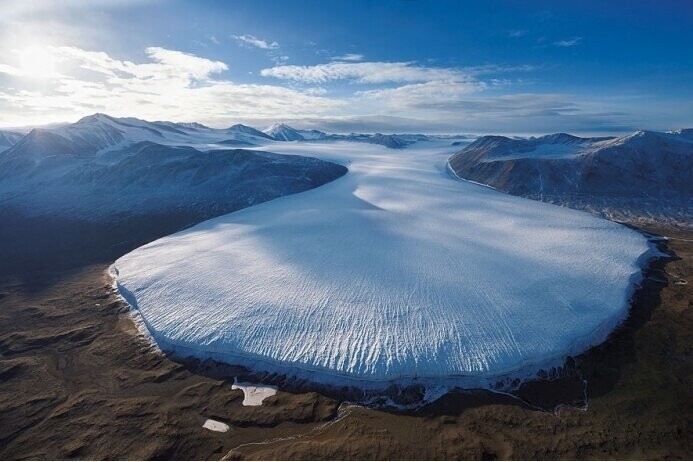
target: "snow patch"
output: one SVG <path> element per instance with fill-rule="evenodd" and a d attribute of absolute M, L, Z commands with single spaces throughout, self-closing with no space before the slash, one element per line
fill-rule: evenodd
<path fill-rule="evenodd" d="M 243 391 L 244 395 L 243 406 L 261 406 L 263 401 L 267 398 L 276 394 L 277 388 L 269 386 L 263 386 L 255 384 L 245 383 L 238 382 L 236 378 L 234 378 L 234 384 L 232 385 L 232 389 L 239 389 Z"/>
<path fill-rule="evenodd" d="M 219 421 L 211 419 L 206 419 L 202 426 L 203 428 L 216 432 L 226 433 L 230 429 L 229 425 Z"/>

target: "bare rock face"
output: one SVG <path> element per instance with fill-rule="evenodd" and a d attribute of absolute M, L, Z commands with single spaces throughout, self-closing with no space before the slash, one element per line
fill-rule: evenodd
<path fill-rule="evenodd" d="M 449 165 L 458 177 L 489 185 L 507 193 L 592 211 L 617 219 L 630 218 L 663 219 L 685 223 L 691 221 L 691 204 L 693 200 L 693 129 L 685 129 L 672 132 L 639 131 L 631 135 L 617 138 L 581 138 L 562 133 L 527 139 L 513 139 L 501 136 L 484 136 L 449 158 Z"/>

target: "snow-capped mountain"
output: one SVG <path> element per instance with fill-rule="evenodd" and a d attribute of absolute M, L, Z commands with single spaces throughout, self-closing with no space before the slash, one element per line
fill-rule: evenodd
<path fill-rule="evenodd" d="M 430 137 L 420 134 L 383 134 L 379 133 L 371 134 L 352 133 L 347 135 L 341 134 L 329 134 L 319 130 L 314 129 L 308 130 L 296 129 L 284 123 L 273 125 L 265 130 L 266 134 L 276 141 L 339 141 L 362 142 L 382 145 L 389 148 L 396 149 L 401 149 L 420 141 L 428 141 Z"/>
<path fill-rule="evenodd" d="M 5 150 L 11 147 L 19 141 L 24 135 L 20 133 L 6 130 L 0 130 L 0 152 Z"/>
<path fill-rule="evenodd" d="M 483 136 L 452 156 L 448 164 L 459 177 L 488 185 L 508 193 L 596 212 L 616 219 L 627 218 L 664 218 L 680 221 L 690 221 L 693 196 L 693 130 L 686 129 L 673 132 L 640 131 L 627 136 L 612 138 L 582 138 L 562 133 L 527 139 L 513 139 L 501 136 Z"/>
<path fill-rule="evenodd" d="M 366 137 L 366 142 L 373 144 L 379 144 L 392 149 L 402 149 L 415 141 L 411 141 L 399 135 L 386 135 L 379 133 Z"/>
<path fill-rule="evenodd" d="M 414 134 L 380 134 L 382 133 L 368 134 L 352 133 L 347 135 L 337 134 L 329 134 L 316 129 L 308 130 L 303 130 L 295 129 L 286 124 L 282 123 L 271 126 L 264 131 L 275 140 L 280 141 L 318 141 L 322 140 L 341 141 L 362 142 L 382 145 L 389 148 L 396 149 L 400 149 L 420 141 L 426 141 L 430 139 L 426 135 Z"/>
<path fill-rule="evenodd" d="M 254 128 L 246 125 L 240 124 L 236 124 L 226 129 L 227 133 L 232 134 L 240 134 L 245 135 L 272 140 L 273 138 L 265 133 Z"/>
<path fill-rule="evenodd" d="M 162 121 L 152 122 L 134 118 L 117 118 L 102 114 L 95 114 L 83 118 L 75 123 L 52 128 L 36 128 L 18 140 L 12 148 L 4 151 L 0 157 L 6 161 L 13 158 L 19 163 L 28 167 L 46 157 L 57 155 L 85 156 L 104 151 L 109 151 L 145 141 L 172 146 L 199 146 L 208 149 L 214 145 L 244 147 L 265 144 L 271 140 L 267 135 L 250 127 L 237 125 L 228 129 L 213 129 L 197 123 L 178 123 Z"/>
<path fill-rule="evenodd" d="M 120 213 L 137 214 L 172 212 L 194 212 L 206 217 L 215 216 L 279 196 L 312 188 L 335 178 L 346 172 L 344 167 L 310 158 L 239 149 L 200 151 L 190 147 L 176 147 L 147 142 L 139 142 L 126 148 L 110 152 L 106 155 L 68 156 L 60 162 L 44 163 L 40 171 L 35 170 L 22 178 L 22 187 L 14 188 L 6 202 L 26 210 L 30 215 L 46 213 L 100 219 Z"/>
<path fill-rule="evenodd" d="M 225 130 L 212 129 L 199 124 L 180 124 L 168 122 L 150 122 L 132 118 L 116 118 L 101 114 L 95 114 L 68 125 L 50 129 L 34 129 L 8 149 L 0 153 L 0 199 L 4 206 L 17 208 L 28 214 L 65 214 L 77 217 L 102 218 L 114 213 L 138 214 L 175 208 L 179 210 L 194 210 L 197 215 L 207 217 L 226 212 L 274 197 L 315 187 L 344 173 L 346 169 L 337 165 L 297 156 L 282 156 L 260 151 L 249 151 L 226 148 L 256 146 L 245 139 L 270 141 L 247 130 L 235 138 Z"/>
<path fill-rule="evenodd" d="M 13 156 L 20 158 L 36 160 L 48 156 L 60 154 L 67 155 L 87 155 L 142 141 L 148 141 L 164 144 L 187 144 L 207 142 L 222 138 L 226 134 L 216 133 L 210 129 L 201 130 L 196 127 L 189 127 L 169 122 L 150 122 L 134 118 L 117 118 L 102 114 L 95 114 L 83 118 L 72 124 L 50 129 L 35 128 L 24 137 L 10 150 L 2 154 L 5 158 Z"/>
<path fill-rule="evenodd" d="M 195 122 L 181 122 L 177 123 L 165 121 L 166 122 L 156 122 L 158 123 L 162 123 L 164 124 L 176 126 L 187 129 L 200 130 L 212 130 L 211 128 L 199 123 Z"/>
<path fill-rule="evenodd" d="M 279 123 L 271 126 L 263 131 L 273 139 L 279 141 L 300 141 L 304 140 L 303 135 L 297 130 L 283 123 Z"/>
<path fill-rule="evenodd" d="M 328 134 L 319 130 L 312 129 L 310 130 L 296 130 L 305 140 L 322 140 L 330 138 Z"/>
<path fill-rule="evenodd" d="M 430 140 L 430 137 L 425 135 L 411 134 L 383 134 L 379 133 L 371 134 L 366 134 L 352 133 L 348 135 L 341 135 L 337 134 L 329 135 L 327 139 L 348 141 L 355 142 L 361 142 L 373 144 L 378 144 L 393 149 L 402 149 L 417 142 Z"/>
<path fill-rule="evenodd" d="M 349 141 L 379 144 L 392 148 L 401 148 L 427 138 L 423 135 L 370 135 L 362 134 L 340 135 L 329 134 L 316 130 L 297 130 L 285 124 L 279 124 L 272 127 L 268 134 L 249 126 L 238 124 L 226 129 L 213 129 L 197 123 L 178 123 L 163 121 L 152 122 L 134 118 L 118 118 L 98 113 L 83 118 L 75 123 L 49 128 L 35 128 L 25 136 L 5 131 L 0 146 L 0 162 L 8 166 L 0 176 L 10 176 L 17 172 L 40 168 L 39 164 L 45 160 L 55 163 L 60 161 L 52 157 L 58 155 L 85 156 L 126 147 L 135 143 L 146 141 L 169 146 L 191 146 L 203 149 L 231 147 L 252 147 L 265 145 L 275 140 L 287 141 L 295 140 Z"/>

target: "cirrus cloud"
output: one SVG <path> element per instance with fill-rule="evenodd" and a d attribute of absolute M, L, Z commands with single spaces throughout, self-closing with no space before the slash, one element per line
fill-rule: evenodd
<path fill-rule="evenodd" d="M 343 55 L 337 56 L 333 56 L 331 59 L 335 61 L 342 61 L 355 62 L 362 61 L 364 58 L 364 54 L 348 53 Z"/>
<path fill-rule="evenodd" d="M 410 62 L 361 62 L 357 63 L 339 62 L 330 62 L 330 63 L 308 66 L 292 65 L 278 66 L 261 70 L 261 76 L 313 84 L 337 80 L 354 80 L 361 83 L 372 84 L 399 82 L 417 82 L 437 80 L 465 80 L 471 77 L 467 74 L 453 68 L 439 68 L 419 66 Z"/>
<path fill-rule="evenodd" d="M 579 44 L 582 39 L 582 37 L 572 37 L 574 38 L 563 40 L 553 42 L 553 45 L 559 47 L 571 47 L 576 45 Z"/>
<path fill-rule="evenodd" d="M 279 48 L 279 44 L 275 41 L 269 42 L 258 38 L 252 35 L 248 34 L 242 35 L 233 35 L 232 37 L 240 43 L 244 45 L 255 47 L 267 50 L 273 50 Z"/>

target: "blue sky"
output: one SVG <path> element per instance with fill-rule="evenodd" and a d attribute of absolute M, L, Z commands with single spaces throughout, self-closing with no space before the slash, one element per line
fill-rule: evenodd
<path fill-rule="evenodd" d="M 491 1 L 481 2 L 411 0 L 330 2 L 306 1 L 91 1 L 65 0 L 61 2 L 3 2 L 0 6 L 0 126 L 17 126 L 72 121 L 94 112 L 161 120 L 196 121 L 219 127 L 242 121 L 262 127 L 281 120 L 301 127 L 343 131 L 396 131 L 533 134 L 560 131 L 579 133 L 622 133 L 642 128 L 663 130 L 693 125 L 693 52 L 693 3 L 684 1 L 574 2 Z"/>

